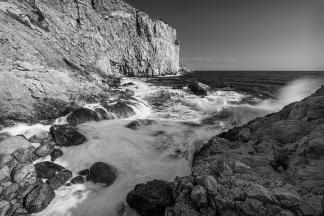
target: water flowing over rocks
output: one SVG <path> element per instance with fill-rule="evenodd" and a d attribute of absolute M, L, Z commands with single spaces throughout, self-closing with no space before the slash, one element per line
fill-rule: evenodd
<path fill-rule="evenodd" d="M 289 215 L 318 216 L 323 215 L 324 193 L 323 187 L 324 177 L 323 145 L 324 129 L 324 85 L 316 93 L 298 102 L 293 103 L 285 107 L 279 112 L 271 114 L 261 118 L 257 118 L 242 126 L 234 128 L 226 132 L 214 137 L 195 154 L 192 165 L 192 176 L 177 178 L 173 181 L 173 197 L 175 204 L 171 206 L 167 204 L 163 205 L 165 215 L 170 216 L 191 215 L 254 216 L 265 215 Z M 144 188 L 141 192 L 136 204 L 130 204 L 141 216 L 148 213 L 139 211 L 139 206 L 145 205 L 148 210 L 151 205 L 141 198 L 151 195 L 150 188 Z M 136 186 L 134 190 L 129 193 L 130 198 L 144 185 L 140 184 Z"/>
<path fill-rule="evenodd" d="M 110 97 L 112 88 L 118 87 L 121 76 L 153 76 L 169 74 L 177 74 L 179 69 L 179 42 L 176 35 L 176 30 L 164 22 L 150 17 L 145 13 L 120 0 L 109 0 L 105 1 L 93 0 L 66 0 L 55 2 L 50 0 L 40 1 L 27 1 L 9 0 L 0 2 L 0 119 L 0 125 L 9 125 L 16 121 L 31 123 L 47 120 L 53 120 L 63 115 L 68 108 L 72 106 L 80 107 L 89 101 L 89 96 L 99 98 L 103 94 Z"/>

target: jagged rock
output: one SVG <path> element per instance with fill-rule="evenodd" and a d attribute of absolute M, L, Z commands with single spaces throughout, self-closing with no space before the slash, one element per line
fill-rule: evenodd
<path fill-rule="evenodd" d="M 17 196 L 16 192 L 18 191 L 19 187 L 20 186 L 16 183 L 11 183 L 9 186 L 5 187 L 2 193 L 2 199 L 9 201 L 13 199 Z"/>
<path fill-rule="evenodd" d="M 198 205 L 196 206 L 202 207 L 207 206 L 208 203 L 207 198 L 207 193 L 204 187 L 200 186 L 197 186 L 193 187 L 193 188 L 191 192 L 191 196 L 190 194 L 192 200 Z"/>
<path fill-rule="evenodd" d="M 111 105 L 105 105 L 105 107 L 108 111 L 113 113 L 115 114 L 117 118 L 127 118 L 131 116 L 136 114 L 132 108 L 127 103 L 123 102 L 118 102 L 117 104 Z"/>
<path fill-rule="evenodd" d="M 30 185 L 35 183 L 37 179 L 37 176 L 35 168 L 33 164 L 29 163 L 21 163 L 23 164 L 18 164 L 14 169 L 12 175 L 12 180 L 22 186 Z"/>
<path fill-rule="evenodd" d="M 6 165 L 4 166 L 0 169 L 0 184 L 9 180 L 10 180 L 10 170 L 8 166 Z"/>
<path fill-rule="evenodd" d="M 210 175 L 207 175 L 200 178 L 199 176 L 197 179 L 198 183 L 203 186 L 206 190 L 208 194 L 215 195 L 217 194 L 218 185 L 217 182 L 214 177 Z"/>
<path fill-rule="evenodd" d="M 163 181 L 158 180 L 154 180 L 144 184 L 140 184 L 136 185 L 134 189 L 127 195 L 126 201 L 131 208 L 135 209 L 138 214 L 142 216 L 149 216 L 153 215 L 158 216 L 164 215 L 164 211 L 167 206 L 171 206 L 174 202 L 173 197 L 172 187 L 170 183 Z"/>
<path fill-rule="evenodd" d="M 63 155 L 63 151 L 59 149 L 54 149 L 50 155 L 51 157 L 51 161 L 54 161 L 59 157 Z"/>
<path fill-rule="evenodd" d="M 183 64 L 181 64 L 179 68 L 179 69 L 178 73 L 181 74 L 191 73 L 192 71 L 189 67 Z"/>
<path fill-rule="evenodd" d="M 35 147 L 32 146 L 25 149 L 17 149 L 13 154 L 14 158 L 21 163 L 30 163 L 38 159 L 37 155 L 34 154 L 35 150 Z"/>
<path fill-rule="evenodd" d="M 54 146 L 50 144 L 44 144 L 40 146 L 35 150 L 35 155 L 39 156 L 40 157 L 45 157 L 51 154 L 54 150 Z"/>
<path fill-rule="evenodd" d="M 37 175 L 40 178 L 49 179 L 53 178 L 56 174 L 57 173 L 65 169 L 65 168 L 59 165 L 48 161 L 43 161 L 45 162 L 42 162 L 35 164 L 35 167 Z"/>
<path fill-rule="evenodd" d="M 46 183 L 50 185 L 54 190 L 56 190 L 60 187 L 66 184 L 69 179 L 72 178 L 72 172 L 68 170 L 64 170 L 59 172 L 52 178 L 47 180 Z"/>
<path fill-rule="evenodd" d="M 109 186 L 115 181 L 116 177 L 116 170 L 112 167 L 109 165 L 102 162 L 97 162 L 91 166 L 89 174 L 86 179 L 89 181 L 93 181 L 95 183 L 101 183 L 107 185 L 105 186 Z"/>
<path fill-rule="evenodd" d="M 11 154 L 18 149 L 25 149 L 32 146 L 28 140 L 21 136 L 16 136 L 14 137 L 9 137 L 9 138 L 4 140 L 0 142 L 0 154 Z"/>
<path fill-rule="evenodd" d="M 100 119 L 97 112 L 94 111 L 86 108 L 79 108 L 79 109 L 72 111 L 72 112 L 67 118 L 67 122 L 71 125 L 75 126 L 76 125 L 81 124 L 88 121 L 99 121 Z"/>
<path fill-rule="evenodd" d="M 208 91 L 211 88 L 208 85 L 201 83 L 197 81 L 193 82 L 188 85 L 188 87 L 194 94 L 199 95 L 203 95 L 203 96 L 207 95 Z"/>
<path fill-rule="evenodd" d="M 272 203 L 273 201 L 270 192 L 265 188 L 261 185 L 256 184 L 252 184 L 251 186 L 246 189 L 247 197 L 252 199 L 256 199 L 261 201 L 265 203 Z"/>
<path fill-rule="evenodd" d="M 76 130 L 73 126 L 65 125 L 53 125 L 50 129 L 50 133 L 54 140 L 57 146 L 64 146 L 66 147 L 83 144 L 85 141 L 86 143 L 86 137 Z"/>
<path fill-rule="evenodd" d="M 27 211 L 31 213 L 36 213 L 41 211 L 45 209 L 50 203 L 54 198 L 55 196 L 54 190 L 52 189 L 50 185 L 44 183 L 40 185 L 39 185 L 27 195 L 24 202 L 24 206 Z"/>
<path fill-rule="evenodd" d="M 73 178 L 72 178 L 70 182 L 73 184 L 83 184 L 84 182 L 84 177 L 82 176 L 77 176 Z"/>
<path fill-rule="evenodd" d="M 312 197 L 307 197 L 303 200 L 301 202 L 299 208 L 302 214 L 302 215 L 311 216 L 320 216 L 323 212 L 323 197 L 317 196 L 310 196 Z"/>

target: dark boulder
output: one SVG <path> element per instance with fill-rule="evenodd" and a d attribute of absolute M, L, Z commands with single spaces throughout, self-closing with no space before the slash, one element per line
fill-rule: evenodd
<path fill-rule="evenodd" d="M 132 86 L 136 84 L 132 82 L 131 82 L 129 82 L 122 85 L 123 86 Z"/>
<path fill-rule="evenodd" d="M 40 185 L 39 185 L 33 190 L 25 197 L 24 206 L 27 211 L 31 213 L 36 213 L 41 211 L 45 209 L 50 203 L 54 198 L 55 196 L 54 190 L 52 189 L 50 185 L 44 183 Z"/>
<path fill-rule="evenodd" d="M 201 95 L 206 96 L 208 92 L 208 91 L 210 88 L 208 85 L 201 83 L 197 81 L 193 82 L 188 85 L 188 87 L 193 93 L 197 95 Z"/>
<path fill-rule="evenodd" d="M 117 118 L 127 118 L 131 116 L 136 114 L 130 105 L 129 105 L 125 102 L 119 102 L 113 105 L 106 105 L 105 107 L 108 111 L 113 113 L 115 114 Z"/>
<path fill-rule="evenodd" d="M 61 146 L 69 147 L 70 146 L 79 145 L 85 142 L 86 142 L 86 137 L 76 130 L 76 128 L 72 126 L 66 125 L 53 125 L 50 129 L 50 133 L 54 140 L 56 144 L 56 145 Z"/>
<path fill-rule="evenodd" d="M 99 121 L 100 119 L 98 113 L 95 112 L 95 111 L 85 108 L 81 108 L 74 110 L 67 118 L 68 123 L 75 126 L 76 125 L 81 124 L 88 121 Z"/>
<path fill-rule="evenodd" d="M 90 171 L 89 169 L 85 169 L 80 171 L 79 170 L 78 174 L 84 176 L 89 175 Z"/>
<path fill-rule="evenodd" d="M 34 154 L 35 152 L 35 156 L 36 155 L 40 157 L 45 157 L 51 154 L 54 150 L 54 145 L 49 144 L 45 144 L 40 146 L 35 150 Z"/>
<path fill-rule="evenodd" d="M 54 161 L 59 157 L 63 155 L 63 151 L 59 149 L 54 149 L 50 155 L 51 157 L 51 161 Z"/>
<path fill-rule="evenodd" d="M 48 161 L 43 161 L 45 162 L 42 162 L 35 164 L 35 167 L 37 175 L 40 178 L 49 179 L 53 178 L 56 174 L 56 173 L 61 171 L 65 169 L 65 168 L 59 165 Z"/>
<path fill-rule="evenodd" d="M 70 182 L 73 184 L 83 184 L 84 182 L 84 177 L 82 176 L 77 176 L 73 178 L 72 178 Z"/>
<path fill-rule="evenodd" d="M 72 172 L 68 170 L 65 170 L 58 172 L 54 177 L 46 181 L 46 183 L 50 185 L 54 190 L 56 190 L 60 187 L 66 184 L 69 179 L 72 178 Z"/>
<path fill-rule="evenodd" d="M 147 126 L 152 124 L 153 123 L 155 122 L 152 120 L 143 119 L 145 120 L 138 119 L 140 120 L 136 120 L 131 122 L 124 127 L 134 130 L 136 130 L 141 126 Z"/>
<path fill-rule="evenodd" d="M 173 195 L 173 191 L 171 183 L 160 180 L 154 180 L 152 181 L 146 183 L 148 184 L 139 184 L 135 186 L 134 190 L 130 192 L 127 196 L 126 201 L 130 207 L 136 210 L 139 215 L 144 216 L 160 216 L 164 215 L 165 208 L 174 204 Z"/>
<path fill-rule="evenodd" d="M 86 179 L 94 182 L 95 183 L 102 183 L 106 185 L 107 186 L 109 186 L 115 181 L 116 177 L 116 170 L 112 167 L 109 165 L 102 162 L 98 162 L 94 164 L 93 164 L 90 169 L 90 172 Z"/>
<path fill-rule="evenodd" d="M 114 115 L 112 113 L 108 112 L 102 108 L 96 108 L 95 111 L 99 114 L 101 119 L 108 120 L 115 119 Z"/>

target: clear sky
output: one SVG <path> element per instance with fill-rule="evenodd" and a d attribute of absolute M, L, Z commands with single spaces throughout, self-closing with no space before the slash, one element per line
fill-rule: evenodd
<path fill-rule="evenodd" d="M 181 61 L 197 70 L 324 70 L 324 0 L 124 0 L 135 7 L 144 11 L 156 18 L 161 18 L 177 29 L 178 38 L 181 43 Z"/>

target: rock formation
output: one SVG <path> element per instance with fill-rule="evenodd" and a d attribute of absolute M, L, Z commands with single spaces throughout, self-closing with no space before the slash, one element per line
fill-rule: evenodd
<path fill-rule="evenodd" d="M 119 84 L 117 78 L 122 75 L 131 76 L 151 76 L 177 73 L 179 69 L 179 42 L 176 37 L 176 30 L 171 27 L 163 21 L 151 18 L 145 13 L 134 8 L 120 0 L 28 0 L 24 1 L 16 0 L 0 1 L 0 124 L 5 125 L 11 123 L 8 121 L 20 121 L 33 123 L 42 120 L 54 119 L 62 115 L 67 107 L 91 102 L 89 98 L 98 98 L 101 94 L 109 98 L 112 94 L 108 89 Z"/>
<path fill-rule="evenodd" d="M 293 103 L 285 107 L 280 111 L 252 121 L 247 124 L 233 129 L 214 137 L 195 154 L 192 165 L 192 176 L 177 178 L 173 181 L 173 192 L 169 193 L 173 195 L 174 205 L 166 204 L 163 207 L 167 216 L 178 216 L 182 215 L 191 216 L 201 215 L 242 216 L 280 215 L 284 216 L 319 216 L 324 215 L 324 85 L 317 92 L 299 102 Z M 148 189 L 147 192 L 142 192 L 137 200 L 141 200 L 152 192 Z M 141 212 L 140 207 L 142 203 L 137 203 L 136 211 Z M 145 209 L 149 209 L 150 203 L 145 202 Z M 163 196 L 161 191 L 156 197 Z M 129 193 L 132 194 L 137 190 L 135 186 L 135 190 Z"/>

